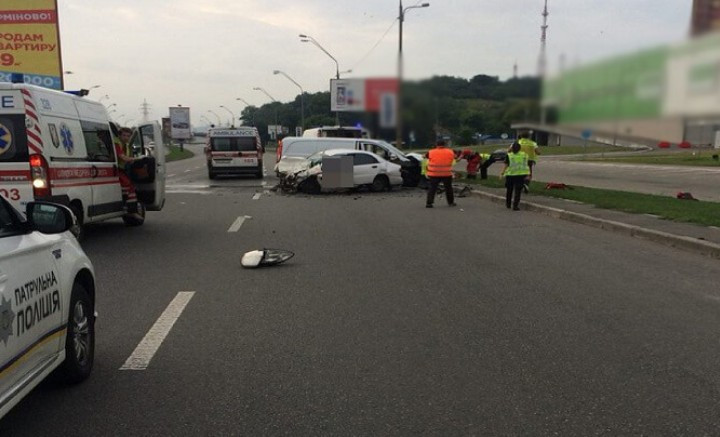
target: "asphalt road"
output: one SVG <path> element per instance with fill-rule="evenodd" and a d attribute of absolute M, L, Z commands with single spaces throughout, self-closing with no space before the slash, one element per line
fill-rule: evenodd
<path fill-rule="evenodd" d="M 268 193 L 257 179 L 207 180 L 201 157 L 169 164 L 168 202 L 163 212 L 150 213 L 144 227 L 127 228 L 119 221 L 89 227 L 84 247 L 96 266 L 99 290 L 96 365 L 91 379 L 71 389 L 46 382 L 0 421 L 0 435 L 22 436 L 301 435 L 712 435 L 720 433 L 720 384 L 718 334 L 720 330 L 720 263 L 703 257 L 526 212 L 513 212 L 478 199 L 457 199 L 460 207 L 425 209 L 421 191 L 310 196 Z M 119 370 L 179 291 L 195 292 L 145 370 Z M 265 246 L 294 250 L 297 256 L 283 266 L 244 271 L 238 263 L 243 252 Z M 248 216 L 236 233 L 227 231 L 238 218 Z"/>

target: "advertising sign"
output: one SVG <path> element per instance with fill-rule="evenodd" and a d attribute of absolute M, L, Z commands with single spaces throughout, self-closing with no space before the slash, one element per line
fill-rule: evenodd
<path fill-rule="evenodd" d="M 331 110 L 345 112 L 381 112 L 385 107 L 388 99 L 388 95 L 396 95 L 398 87 L 397 79 L 393 78 L 372 78 L 370 79 L 335 79 L 331 80 Z"/>
<path fill-rule="evenodd" d="M 190 107 L 170 107 L 169 112 L 171 127 L 171 139 L 188 139 L 192 138 L 190 126 Z"/>
<path fill-rule="evenodd" d="M 56 0 L 1 0 L 0 5 L 0 81 L 10 81 L 13 73 L 23 74 L 25 82 L 53 89 L 62 89 L 62 69 L 58 21 L 57 4 Z"/>
<path fill-rule="evenodd" d="M 691 29 L 691 34 L 695 36 L 702 35 L 710 32 L 720 30 L 720 2 L 716 0 L 694 0 L 693 7 Z"/>
<path fill-rule="evenodd" d="M 365 110 L 365 79 L 331 79 L 331 110 L 336 111 L 361 112 Z"/>

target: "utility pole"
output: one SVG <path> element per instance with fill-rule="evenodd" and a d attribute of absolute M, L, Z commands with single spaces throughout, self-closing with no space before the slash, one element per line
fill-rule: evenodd
<path fill-rule="evenodd" d="M 142 121 L 145 123 L 149 121 L 150 105 L 151 107 L 151 105 L 147 103 L 146 99 L 144 99 L 142 104 L 140 108 L 143 116 Z"/>
<path fill-rule="evenodd" d="M 397 90 L 395 106 L 396 112 L 396 147 L 400 149 L 402 148 L 402 93 L 403 69 L 403 25 L 406 12 L 411 9 L 421 8 L 425 8 L 430 6 L 429 2 L 418 5 L 403 8 L 402 0 L 399 0 L 399 15 L 398 19 L 399 23 L 399 35 L 398 58 L 397 66 L 398 70 L 397 74 L 398 78 Z"/>
<path fill-rule="evenodd" d="M 541 27 L 541 44 L 538 65 L 538 75 L 541 81 L 544 81 L 546 77 L 547 63 L 546 55 L 547 43 L 548 18 L 549 14 L 547 4 L 549 0 L 545 0 L 542 15 L 543 19 L 543 23 Z M 547 112 L 545 106 L 541 104 L 541 115 L 540 124 L 544 126 L 547 121 Z"/>

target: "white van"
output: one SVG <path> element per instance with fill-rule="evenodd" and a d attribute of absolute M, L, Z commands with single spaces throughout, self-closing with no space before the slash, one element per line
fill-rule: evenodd
<path fill-rule="evenodd" d="M 383 140 L 356 138 L 330 138 L 286 137 L 279 141 L 277 151 L 275 171 L 279 178 L 303 163 L 308 157 L 318 152 L 333 149 L 342 149 L 361 150 L 374 153 L 385 160 L 401 166 L 403 181 L 404 186 L 417 186 L 420 178 L 420 163 L 415 159 L 406 157 L 404 153 Z"/>
<path fill-rule="evenodd" d="M 27 203 L 34 200 L 46 200 L 66 205 L 76 214 L 79 225 L 115 218 L 122 218 L 129 225 L 140 225 L 144 222 L 145 210 L 161 210 L 165 199 L 165 154 L 159 124 L 153 123 L 138 126 L 132 140 L 133 152 L 138 156 L 152 156 L 143 183 L 135 183 L 138 200 L 138 214 L 128 214 L 120 184 L 113 137 L 105 107 L 101 104 L 70 94 L 26 84 L 0 83 L 0 194 L 17 209 L 23 211 Z"/>
<path fill-rule="evenodd" d="M 370 138 L 370 133 L 368 129 L 357 127 L 329 126 L 322 126 L 324 127 L 311 128 L 304 131 L 302 135 L 304 137 L 325 137 L 348 138 Z"/>
<path fill-rule="evenodd" d="M 214 179 L 218 175 L 237 175 L 250 174 L 257 178 L 263 178 L 263 149 L 257 127 L 239 127 L 237 128 L 212 128 L 208 130 L 206 146 L 204 150 L 206 157 L 209 179 Z"/>

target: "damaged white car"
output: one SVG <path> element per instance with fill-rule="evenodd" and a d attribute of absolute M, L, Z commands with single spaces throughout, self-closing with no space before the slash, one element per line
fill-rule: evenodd
<path fill-rule="evenodd" d="M 357 150 L 332 149 L 313 154 L 304 161 L 295 163 L 281 179 L 280 186 L 285 192 L 294 192 L 298 191 L 313 194 L 334 188 L 323 185 L 323 162 L 325 158 L 347 156 L 352 158 L 353 167 L 352 181 L 354 187 L 367 187 L 374 192 L 389 191 L 394 186 L 401 186 L 403 182 L 401 171 L 401 166 L 385 160 L 374 153 Z"/>

